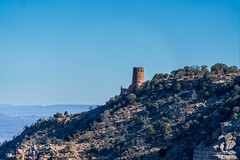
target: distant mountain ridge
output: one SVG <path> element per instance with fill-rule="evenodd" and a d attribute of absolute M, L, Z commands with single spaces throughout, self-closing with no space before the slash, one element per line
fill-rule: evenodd
<path fill-rule="evenodd" d="M 22 131 L 24 126 L 30 125 L 32 124 L 39 119 L 42 118 L 46 119 L 58 112 L 60 113 L 64 113 L 66 111 L 71 114 L 87 111 L 89 108 L 91 106 L 95 107 L 96 105 L 72 105 L 68 104 L 64 105 L 51 105 L 47 106 L 35 105 L 18 105 L 4 104 L 0 104 L 0 142 L 4 142 L 3 141 L 12 139 L 12 137 L 17 135 Z"/>
<path fill-rule="evenodd" d="M 0 114 L 0 118 L 6 117 L 7 116 L 1 113 Z"/>
<path fill-rule="evenodd" d="M 18 105 L 4 104 L 0 104 L 0 113 L 4 114 L 8 116 L 14 117 L 21 116 L 29 116 L 33 115 L 38 116 L 51 116 L 57 112 L 59 112 L 63 113 L 66 111 L 68 111 L 70 113 L 77 113 L 88 110 L 91 106 L 95 107 L 98 105 L 85 105 L 71 104 L 67 104 L 49 105 L 44 106 L 40 105 Z"/>

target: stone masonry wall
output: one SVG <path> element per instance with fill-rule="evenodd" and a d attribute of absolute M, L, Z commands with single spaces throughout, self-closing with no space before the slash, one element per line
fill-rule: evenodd
<path fill-rule="evenodd" d="M 138 87 L 141 86 L 142 83 L 144 83 L 144 68 L 142 67 L 134 67 L 133 70 L 132 86 L 134 89 L 134 87 Z"/>

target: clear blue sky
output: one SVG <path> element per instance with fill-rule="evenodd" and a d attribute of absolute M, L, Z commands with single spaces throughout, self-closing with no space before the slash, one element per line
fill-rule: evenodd
<path fill-rule="evenodd" d="M 21 104 L 37 104 L 41 105 L 56 104 L 103 104 L 111 97 L 119 93 L 121 84 L 126 88 L 131 83 L 132 67 L 137 66 L 145 66 L 145 80 L 151 80 L 155 73 L 165 73 L 189 65 L 206 65 L 211 66 L 218 62 L 239 66 L 239 44 L 240 0 L 114 0 L 0 0 L 0 103 Z"/>

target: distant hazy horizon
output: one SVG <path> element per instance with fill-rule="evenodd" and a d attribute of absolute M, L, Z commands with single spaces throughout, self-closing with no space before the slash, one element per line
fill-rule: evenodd
<path fill-rule="evenodd" d="M 96 106 L 99 104 L 47 104 L 43 105 L 37 104 L 1 104 L 0 102 L 0 106 L 10 106 L 8 105 L 13 106 L 44 106 L 42 107 L 51 106 Z"/>
<path fill-rule="evenodd" d="M 89 107 L 96 107 L 96 105 L 73 105 L 69 104 L 61 105 L 45 105 L 47 106 L 39 105 L 18 105 L 4 104 L 0 104 L 0 114 L 3 114 L 10 117 L 25 116 L 38 116 L 47 117 L 52 116 L 57 112 L 59 112 L 63 114 L 66 110 L 67 112 L 68 110 L 69 114 L 78 113 L 85 111 L 89 109 Z"/>
<path fill-rule="evenodd" d="M 89 107 L 91 106 L 95 107 L 95 105 L 61 105 L 43 106 L 33 106 L 29 105 L 25 106 L 24 105 L 16 106 L 14 105 L 0 104 L 0 142 L 2 142 L 6 140 L 11 140 L 13 136 L 20 134 L 23 129 L 23 127 L 27 125 L 28 126 L 34 123 L 40 118 L 44 118 L 44 119 L 48 118 L 52 116 L 56 113 L 59 112 L 63 114 L 66 110 L 69 114 L 81 113 L 81 112 L 89 110 Z"/>

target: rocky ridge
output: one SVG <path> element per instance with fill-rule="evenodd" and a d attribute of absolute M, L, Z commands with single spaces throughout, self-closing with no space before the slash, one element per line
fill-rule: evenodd
<path fill-rule="evenodd" d="M 130 94 L 125 94 L 113 97 L 104 106 L 98 106 L 87 112 L 71 115 L 66 113 L 63 115 L 59 113 L 48 119 L 40 119 L 34 124 L 25 128 L 23 132 L 11 141 L 3 143 L 0 148 L 0 159 L 120 159 L 162 159 L 185 160 L 192 159 L 196 160 L 205 159 L 239 159 L 240 148 L 239 150 L 240 139 L 239 124 L 238 120 L 240 113 L 239 103 L 240 101 L 240 75 L 237 67 L 229 67 L 223 64 L 215 64 L 209 72 L 206 66 L 185 67 L 171 72 L 171 74 L 156 74 L 151 81 L 146 81 L 141 87 L 137 88 Z"/>

